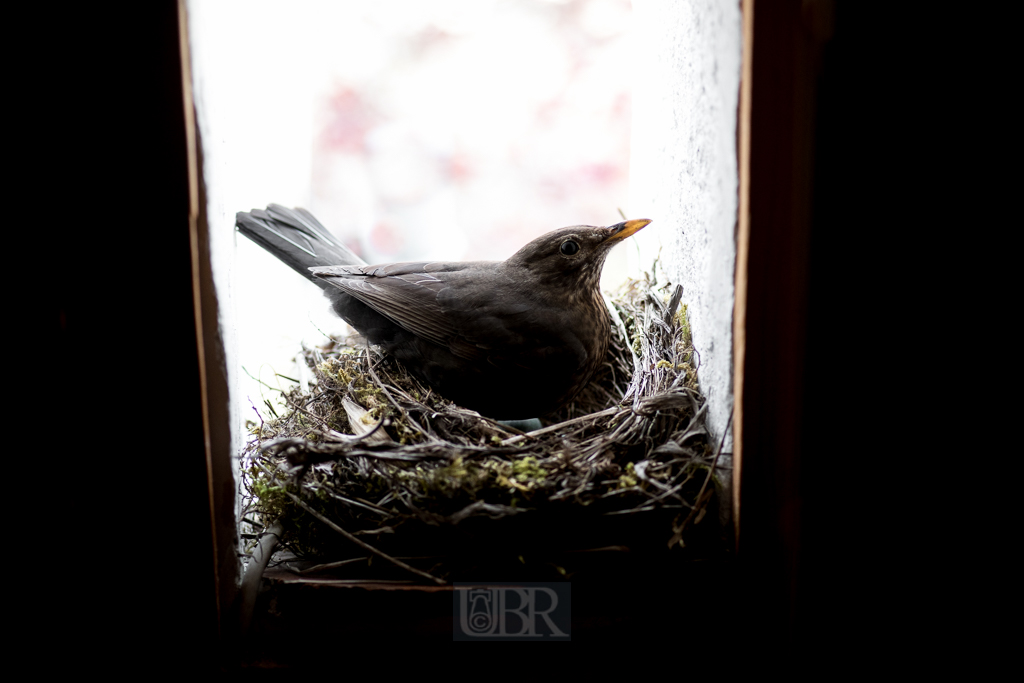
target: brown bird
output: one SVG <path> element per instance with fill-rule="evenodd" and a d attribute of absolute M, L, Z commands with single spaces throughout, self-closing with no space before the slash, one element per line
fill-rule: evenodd
<path fill-rule="evenodd" d="M 495 419 L 521 419 L 544 415 L 568 403 L 590 380 L 605 358 L 610 338 L 610 318 L 598 288 L 604 261 L 612 247 L 650 223 L 649 219 L 628 220 L 609 227 L 572 226 L 539 236 L 503 262 L 418 262 L 368 265 L 349 250 L 307 211 L 270 204 L 266 211 L 238 212 L 235 223 L 239 230 L 324 290 L 336 313 L 374 344 L 378 344 L 401 361 L 412 374 L 446 398 Z"/>

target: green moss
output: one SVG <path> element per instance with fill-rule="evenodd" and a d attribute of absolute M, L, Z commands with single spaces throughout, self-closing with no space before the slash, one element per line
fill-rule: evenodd
<path fill-rule="evenodd" d="M 514 478 L 521 483 L 525 483 L 543 479 L 547 476 L 548 471 L 537 464 L 537 460 L 533 456 L 528 456 L 513 462 L 512 468 Z"/>
<path fill-rule="evenodd" d="M 634 462 L 628 462 L 625 467 L 625 472 L 619 476 L 618 485 L 619 489 L 635 487 L 639 481 L 635 473 Z"/>
<path fill-rule="evenodd" d="M 688 319 L 688 304 L 682 304 L 676 314 L 676 319 L 680 326 L 682 333 L 682 344 L 688 347 L 692 344 L 692 338 L 689 320 Z"/>
<path fill-rule="evenodd" d="M 420 489 L 425 495 L 438 495 L 451 498 L 461 493 L 474 494 L 486 486 L 491 479 L 491 473 L 478 463 L 457 458 L 445 467 L 428 467 L 418 466 L 404 473 L 401 478 Z"/>

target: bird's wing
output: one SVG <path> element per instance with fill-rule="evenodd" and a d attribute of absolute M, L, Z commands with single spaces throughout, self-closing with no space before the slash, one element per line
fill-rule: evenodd
<path fill-rule="evenodd" d="M 456 321 L 438 301 L 438 294 L 449 285 L 452 264 L 419 262 L 362 266 L 339 266 L 310 269 L 315 277 L 322 279 L 352 296 L 416 335 L 443 347 L 448 347 L 458 335 Z"/>
<path fill-rule="evenodd" d="M 518 369 L 531 370 L 539 363 L 576 367 L 569 359 L 586 358 L 586 352 L 572 334 L 553 337 L 549 330 L 528 323 L 536 303 L 512 296 L 509 287 L 490 267 L 497 264 L 418 262 L 362 266 L 335 266 L 310 269 L 313 275 L 350 295 L 419 337 L 449 350 L 454 356 L 510 370 Z M 480 286 L 482 277 L 490 286 Z"/>

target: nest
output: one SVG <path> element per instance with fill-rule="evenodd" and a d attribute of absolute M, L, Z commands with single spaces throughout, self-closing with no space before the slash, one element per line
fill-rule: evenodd
<path fill-rule="evenodd" d="M 469 579 L 507 564 L 540 563 L 565 575 L 573 569 L 565 553 L 600 550 L 719 551 L 726 535 L 718 513 L 721 444 L 711 444 L 703 423 L 704 403 L 697 385 L 697 362 L 679 286 L 659 285 L 650 276 L 629 282 L 607 301 L 613 320 L 611 345 L 603 369 L 572 403 L 545 420 L 546 426 L 526 433 L 455 405 L 419 383 L 396 360 L 374 348 L 347 340 L 304 351 L 305 363 L 316 377 L 307 391 L 301 385 L 284 394 L 287 412 L 259 424 L 250 423 L 251 437 L 243 454 L 243 535 L 252 550 L 260 531 L 280 522 L 284 558 L 295 571 L 336 571 L 348 576 L 438 582 Z"/>

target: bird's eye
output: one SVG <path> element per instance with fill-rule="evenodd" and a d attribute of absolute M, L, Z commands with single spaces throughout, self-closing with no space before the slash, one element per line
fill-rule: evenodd
<path fill-rule="evenodd" d="M 578 243 L 572 240 L 567 240 L 561 244 L 560 248 L 560 252 L 564 255 L 571 256 L 575 254 L 579 251 L 579 247 Z"/>

